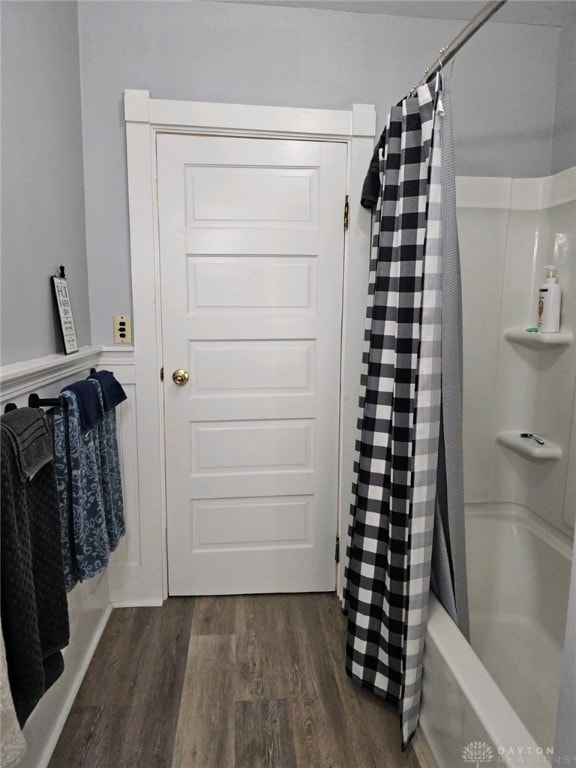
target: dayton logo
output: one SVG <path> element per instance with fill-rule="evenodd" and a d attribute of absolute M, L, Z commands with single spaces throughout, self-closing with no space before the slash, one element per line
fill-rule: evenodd
<path fill-rule="evenodd" d="M 483 741 L 475 741 L 469 743 L 464 749 L 462 753 L 462 759 L 467 763 L 473 763 L 479 768 L 481 763 L 489 763 L 495 758 L 491 747 Z"/>

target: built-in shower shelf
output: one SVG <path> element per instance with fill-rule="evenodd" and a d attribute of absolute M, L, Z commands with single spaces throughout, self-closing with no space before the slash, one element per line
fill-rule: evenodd
<path fill-rule="evenodd" d="M 506 448 L 528 459 L 535 460 L 557 460 L 562 458 L 562 447 L 546 439 L 543 445 L 538 444 L 533 438 L 522 438 L 520 431 L 504 431 L 496 434 L 497 442 Z"/>
<path fill-rule="evenodd" d="M 504 337 L 509 341 L 533 349 L 544 349 L 554 347 L 567 346 L 573 343 L 573 335 L 572 331 L 567 331 L 555 333 L 530 332 L 521 328 L 509 328 L 504 331 Z"/>

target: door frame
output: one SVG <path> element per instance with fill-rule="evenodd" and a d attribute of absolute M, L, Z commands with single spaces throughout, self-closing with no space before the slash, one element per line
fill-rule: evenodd
<path fill-rule="evenodd" d="M 347 192 L 349 199 L 349 227 L 344 236 L 344 277 L 340 385 L 340 424 L 338 518 L 340 541 L 345 543 L 351 487 L 368 278 L 371 234 L 371 215 L 359 205 L 362 185 L 373 151 L 376 125 L 376 114 L 374 105 L 354 104 L 351 110 L 333 110 L 229 104 L 152 99 L 147 90 L 126 90 L 123 95 L 126 127 L 131 273 L 133 307 L 137 434 L 136 438 L 141 542 L 141 596 L 149 601 L 161 602 L 168 596 L 166 541 L 165 444 L 162 382 L 159 378 L 162 365 L 162 336 L 160 302 L 160 264 L 156 172 L 156 138 L 159 133 L 170 133 L 343 142 L 348 145 Z M 337 576 L 337 592 L 341 594 L 345 559 L 341 556 Z"/>

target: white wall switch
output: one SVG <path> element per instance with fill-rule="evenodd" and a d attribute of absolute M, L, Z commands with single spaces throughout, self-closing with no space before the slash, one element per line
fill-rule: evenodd
<path fill-rule="evenodd" d="M 114 344 L 132 344 L 132 331 L 131 316 L 123 315 L 114 316 Z"/>

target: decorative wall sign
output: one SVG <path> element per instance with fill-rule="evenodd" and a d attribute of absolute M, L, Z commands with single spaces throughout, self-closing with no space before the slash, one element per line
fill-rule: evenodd
<path fill-rule="evenodd" d="M 67 354 L 73 353 L 78 351 L 78 347 L 67 282 L 65 275 L 65 270 L 64 266 L 59 266 L 60 274 L 51 278 L 58 311 L 65 352 Z"/>

